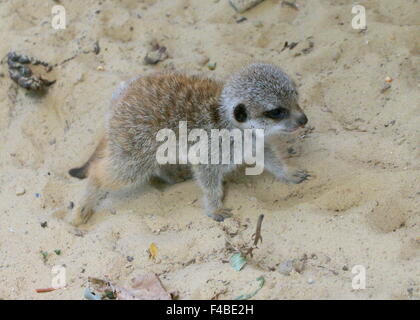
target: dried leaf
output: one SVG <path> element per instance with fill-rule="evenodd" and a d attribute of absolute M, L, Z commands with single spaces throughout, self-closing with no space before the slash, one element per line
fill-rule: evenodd
<path fill-rule="evenodd" d="M 119 300 L 171 300 L 171 296 L 163 287 L 158 277 L 154 273 L 151 273 L 135 277 L 132 281 L 131 288 L 127 289 L 123 288 L 118 288 L 116 293 Z"/>
<path fill-rule="evenodd" d="M 151 243 L 149 249 L 150 258 L 155 259 L 157 257 L 158 249 L 155 243 Z"/>
<path fill-rule="evenodd" d="M 163 287 L 158 277 L 153 272 L 145 275 L 135 277 L 127 287 L 122 287 L 115 285 L 108 281 L 95 278 L 89 278 L 90 285 L 94 289 L 86 288 L 84 294 L 85 298 L 91 300 L 111 300 L 115 299 L 120 300 L 171 300 L 171 296 Z"/>

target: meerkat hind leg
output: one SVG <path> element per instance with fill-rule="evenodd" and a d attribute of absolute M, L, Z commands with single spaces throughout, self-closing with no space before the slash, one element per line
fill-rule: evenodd
<path fill-rule="evenodd" d="M 94 208 L 98 203 L 102 199 L 106 196 L 109 191 L 121 189 L 123 187 L 128 184 L 121 181 L 117 181 L 110 173 L 110 167 L 107 162 L 107 158 L 101 158 L 92 163 L 89 169 L 88 179 L 86 189 L 84 194 L 77 209 L 76 216 L 72 222 L 72 224 L 76 226 L 87 223 L 87 222 L 94 212 Z"/>

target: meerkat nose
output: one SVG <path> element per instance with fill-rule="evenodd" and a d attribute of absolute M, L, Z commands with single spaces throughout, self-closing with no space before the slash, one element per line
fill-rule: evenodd
<path fill-rule="evenodd" d="M 297 121 L 299 125 L 303 127 L 304 126 L 307 124 L 308 120 L 305 114 L 302 114 L 298 119 Z"/>

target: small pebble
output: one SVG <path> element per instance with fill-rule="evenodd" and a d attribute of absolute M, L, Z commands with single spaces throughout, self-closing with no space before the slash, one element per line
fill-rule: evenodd
<path fill-rule="evenodd" d="M 48 224 L 47 225 L 47 221 L 43 221 L 45 222 L 41 222 L 40 224 L 42 228 L 46 228 Z"/>
<path fill-rule="evenodd" d="M 211 62 L 207 64 L 208 69 L 213 71 L 214 70 L 216 69 L 217 63 L 215 62 Z"/>
<path fill-rule="evenodd" d="M 264 0 L 229 0 L 229 1 L 231 5 L 237 12 L 241 13 L 246 11 L 254 7 L 263 1 Z"/>
<path fill-rule="evenodd" d="M 391 124 L 391 126 L 395 124 L 396 122 L 396 120 L 393 120 L 389 121 L 386 125 L 385 123 L 384 127 L 389 127 Z"/>
<path fill-rule="evenodd" d="M 414 290 L 413 288 L 407 288 L 408 295 L 411 297 L 412 297 Z"/>
<path fill-rule="evenodd" d="M 315 282 L 315 280 L 311 278 L 310 277 L 307 281 L 308 284 L 314 284 Z"/>
<path fill-rule="evenodd" d="M 210 60 L 207 56 L 203 55 L 200 55 L 197 59 L 197 63 L 201 66 L 205 66 L 209 61 Z"/>
<path fill-rule="evenodd" d="M 144 63 L 147 65 L 154 65 L 161 61 L 165 60 L 169 57 L 167 51 L 166 47 L 162 46 L 161 46 L 156 42 L 152 42 L 153 49 L 147 53 L 144 59 Z"/>
<path fill-rule="evenodd" d="M 385 83 L 381 90 L 381 93 L 383 93 L 389 89 L 391 88 L 391 87 L 390 83 L 386 82 L 388 83 Z"/>
<path fill-rule="evenodd" d="M 240 18 L 236 19 L 236 23 L 241 23 L 247 20 L 247 18 L 242 16 L 243 17 L 238 17 Z"/>
<path fill-rule="evenodd" d="M 131 256 L 127 256 L 127 260 L 128 262 L 132 262 L 134 259 L 135 258 Z"/>
<path fill-rule="evenodd" d="M 100 53 L 100 48 L 99 43 L 100 42 L 96 41 L 93 48 L 93 51 L 96 55 Z"/>
<path fill-rule="evenodd" d="M 44 262 L 46 262 L 48 258 L 48 254 L 49 255 L 47 251 L 41 251 L 41 254 Z"/>
<path fill-rule="evenodd" d="M 293 9 L 298 10 L 299 10 L 299 8 L 295 2 L 287 1 L 282 1 L 281 5 L 282 7 L 287 6 Z"/>
<path fill-rule="evenodd" d="M 293 267 L 296 272 L 301 273 L 304 271 L 305 265 L 305 261 L 301 261 L 295 260 L 293 262 Z"/>
<path fill-rule="evenodd" d="M 16 195 L 19 196 L 24 195 L 26 191 L 23 187 L 18 187 L 16 190 Z"/>
<path fill-rule="evenodd" d="M 279 267 L 279 272 L 284 275 L 289 276 L 290 274 L 293 270 L 293 260 L 286 260 L 286 261 L 282 263 Z"/>
<path fill-rule="evenodd" d="M 74 232 L 74 235 L 78 237 L 83 237 L 85 233 L 81 230 L 80 229 L 76 229 Z"/>
<path fill-rule="evenodd" d="M 105 70 L 103 66 L 98 66 L 97 69 L 97 71 L 104 71 Z"/>
<path fill-rule="evenodd" d="M 297 153 L 296 152 L 293 147 L 289 147 L 287 150 L 288 153 L 292 155 Z"/>
<path fill-rule="evenodd" d="M 385 81 L 388 83 L 390 83 L 394 80 L 390 77 L 388 75 L 385 79 Z"/>

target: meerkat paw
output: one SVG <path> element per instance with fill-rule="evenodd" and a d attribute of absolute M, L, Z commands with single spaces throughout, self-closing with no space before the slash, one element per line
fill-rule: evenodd
<path fill-rule="evenodd" d="M 89 219 L 93 214 L 94 213 L 92 209 L 86 208 L 85 207 L 83 208 L 78 209 L 75 216 L 71 222 L 72 225 L 76 227 L 81 225 L 86 224 Z"/>
<path fill-rule="evenodd" d="M 233 214 L 231 213 L 232 209 L 226 208 L 221 208 L 223 209 L 219 209 L 212 213 L 208 213 L 207 215 L 213 219 L 218 222 L 222 222 L 226 219 L 232 217 Z"/>
<path fill-rule="evenodd" d="M 306 180 L 308 180 L 309 176 L 311 175 L 304 170 L 296 170 L 291 172 L 289 172 L 291 173 L 284 177 L 284 180 L 289 183 L 298 184 Z"/>

